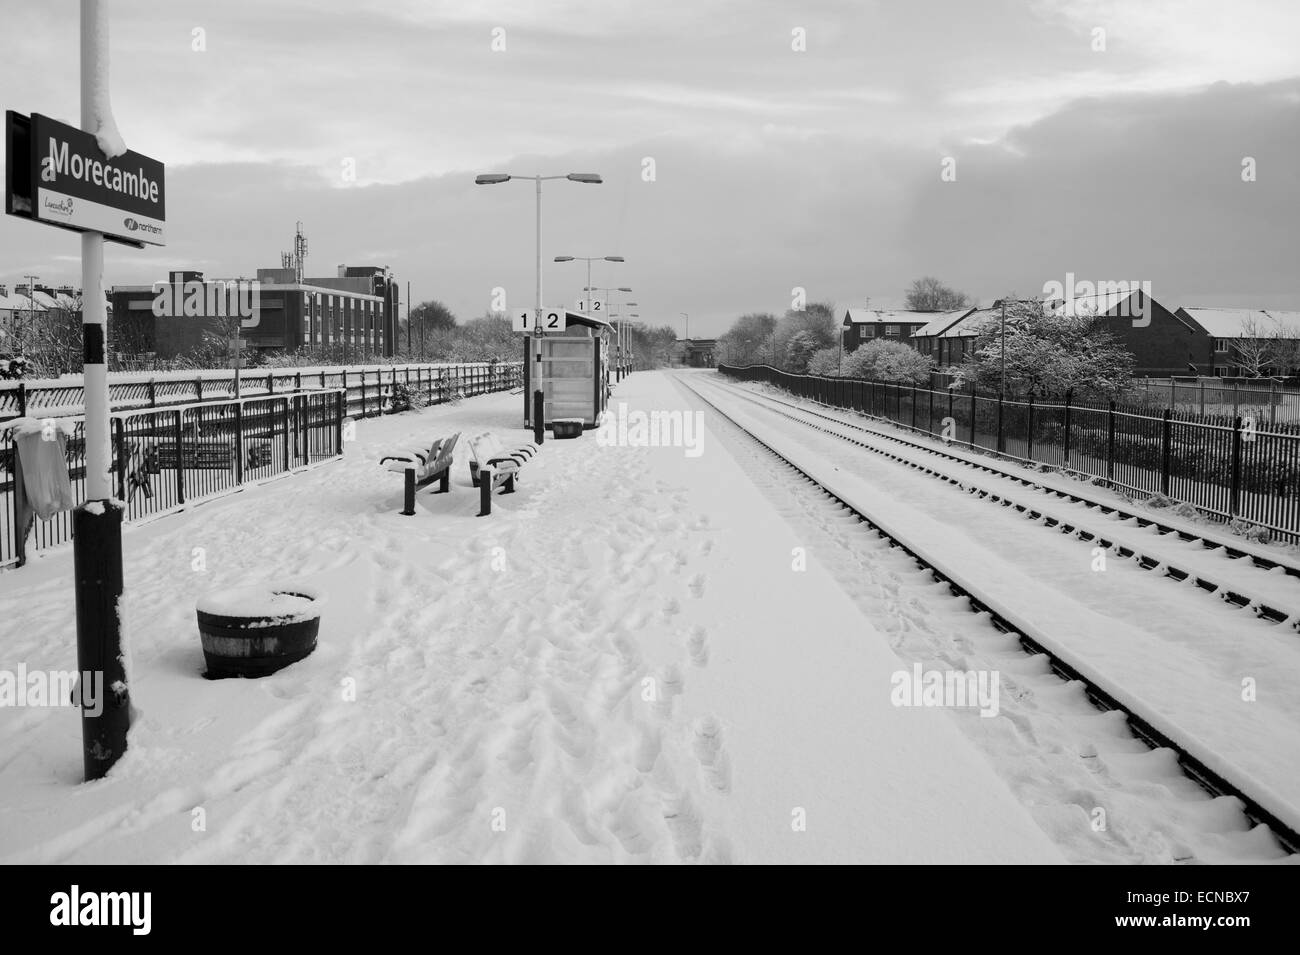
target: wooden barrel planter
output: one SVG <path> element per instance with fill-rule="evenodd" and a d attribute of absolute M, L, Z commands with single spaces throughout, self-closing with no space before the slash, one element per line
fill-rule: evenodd
<path fill-rule="evenodd" d="M 554 419 L 552 422 L 552 429 L 554 437 L 559 438 L 575 438 L 581 435 L 583 431 L 583 419 L 579 418 L 568 418 L 566 419 Z"/>
<path fill-rule="evenodd" d="M 207 670 L 204 675 L 210 679 L 266 676 L 306 657 L 316 648 L 322 601 L 318 594 L 300 585 L 289 585 L 282 587 L 254 587 L 214 592 L 203 597 L 195 607 Z"/>

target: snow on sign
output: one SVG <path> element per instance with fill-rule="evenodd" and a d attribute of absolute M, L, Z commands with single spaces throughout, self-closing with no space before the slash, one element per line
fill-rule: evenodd
<path fill-rule="evenodd" d="M 6 110 L 6 163 L 5 208 L 6 213 L 77 231 L 96 231 L 115 241 L 136 246 L 165 244 L 165 205 L 164 164 L 130 150 L 110 160 L 101 150 L 94 135 L 36 113 L 29 117 Z"/>
<path fill-rule="evenodd" d="M 567 326 L 566 311 L 553 309 L 544 311 L 540 325 L 541 331 L 563 332 Z M 512 314 L 512 330 L 528 334 L 534 332 L 535 322 L 535 309 L 517 309 Z"/>

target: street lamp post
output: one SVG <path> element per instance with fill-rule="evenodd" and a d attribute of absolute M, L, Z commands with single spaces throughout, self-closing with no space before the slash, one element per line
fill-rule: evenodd
<path fill-rule="evenodd" d="M 587 264 L 587 287 L 590 287 L 591 277 L 591 263 L 594 261 L 606 261 L 616 263 L 624 263 L 625 259 L 621 256 L 603 256 L 593 257 L 571 256 L 563 255 L 555 257 L 554 262 L 559 263 L 573 261 L 585 261 Z"/>
<path fill-rule="evenodd" d="M 38 277 L 34 275 L 28 275 L 24 277 L 28 280 L 28 296 L 29 300 L 28 319 L 26 330 L 29 334 L 31 329 L 35 328 L 35 317 L 34 313 L 36 284 Z M 18 338 L 18 352 L 19 356 L 24 356 L 24 346 L 23 329 L 20 328 Z"/>
<path fill-rule="evenodd" d="M 535 339 L 534 374 L 533 378 L 534 388 L 532 413 L 535 441 L 540 444 L 544 439 L 544 396 L 541 386 L 541 319 L 544 306 L 542 296 L 543 288 L 541 226 L 541 213 L 542 181 L 562 179 L 589 184 L 601 184 L 604 180 L 596 173 L 570 173 L 565 175 L 543 176 L 526 176 L 496 173 L 478 175 L 474 182 L 479 185 L 487 185 L 503 183 L 515 179 L 535 181 L 536 190 L 536 267 L 535 316 L 533 334 Z"/>
<path fill-rule="evenodd" d="M 622 361 L 624 344 L 622 322 L 616 328 L 617 344 L 616 382 L 623 377 Z M 587 286 L 585 291 L 590 292 L 598 291 L 632 293 L 632 289 L 628 287 L 595 287 Z M 624 303 L 631 307 L 637 303 Z"/>

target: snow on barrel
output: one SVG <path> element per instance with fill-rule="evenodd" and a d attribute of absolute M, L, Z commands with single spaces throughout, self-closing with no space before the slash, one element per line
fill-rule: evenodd
<path fill-rule="evenodd" d="M 236 676 L 262 677 L 309 656 L 316 646 L 323 600 L 314 589 L 298 584 L 281 586 L 256 586 L 214 591 L 202 597 L 195 605 L 207 671 L 204 675 L 211 679 Z"/>

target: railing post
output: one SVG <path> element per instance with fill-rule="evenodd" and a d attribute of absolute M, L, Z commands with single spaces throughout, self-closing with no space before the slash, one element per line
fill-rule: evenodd
<path fill-rule="evenodd" d="M 1114 462 L 1116 419 L 1116 408 L 1115 403 L 1112 399 L 1109 403 L 1108 416 L 1107 461 L 1106 476 L 1108 483 L 1113 483 L 1114 475 Z"/>
<path fill-rule="evenodd" d="M 243 458 L 243 413 L 242 402 L 238 401 L 234 405 L 235 429 L 234 451 L 236 483 L 242 485 L 244 465 Z"/>
<path fill-rule="evenodd" d="M 1229 519 L 1236 518 L 1239 512 L 1242 463 L 1242 418 L 1238 416 L 1233 420 L 1229 504 Z"/>
<path fill-rule="evenodd" d="M 972 386 L 970 394 L 970 415 L 969 444 L 972 450 L 975 450 L 976 444 L 977 394 Z"/>
<path fill-rule="evenodd" d="M 184 473 L 183 462 L 183 409 L 177 409 L 175 413 L 175 423 L 173 431 L 173 439 L 175 447 L 175 455 L 174 459 L 178 465 L 175 471 L 177 503 L 182 505 L 185 501 Z"/>
<path fill-rule="evenodd" d="M 1162 454 L 1160 484 L 1160 493 L 1167 496 L 1169 492 L 1171 457 L 1171 420 L 1172 410 L 1167 408 L 1162 414 Z"/>
<path fill-rule="evenodd" d="M 27 413 L 27 403 L 26 386 L 25 382 L 20 381 L 17 389 L 19 413 L 19 417 L 25 417 Z"/>
<path fill-rule="evenodd" d="M 1027 414 L 1026 446 L 1027 448 L 1025 456 L 1026 460 L 1033 460 L 1034 415 L 1034 396 L 1032 391 L 1028 397 Z"/>
<path fill-rule="evenodd" d="M 997 423 L 996 450 L 1000 453 L 1004 453 L 1005 448 L 1003 426 L 1003 394 L 999 392 L 997 400 Z"/>
<path fill-rule="evenodd" d="M 116 462 L 117 496 L 119 500 L 125 501 L 127 496 L 126 489 L 126 470 L 127 456 L 125 452 L 125 444 L 122 418 L 113 416 L 112 420 L 113 430 L 112 437 Z"/>
<path fill-rule="evenodd" d="M 285 466 L 285 471 L 292 470 L 292 460 L 290 448 L 290 398 L 287 396 L 282 399 L 284 411 L 283 418 L 283 450 Z"/>
<path fill-rule="evenodd" d="M 912 387 L 912 394 L 911 409 L 912 413 L 911 418 L 911 429 L 916 432 L 916 416 L 917 394 L 917 388 L 915 384 Z"/>
<path fill-rule="evenodd" d="M 1070 463 L 1072 408 L 1072 390 L 1067 392 L 1065 398 L 1064 421 L 1064 436 L 1063 459 L 1065 467 L 1069 467 Z"/>
<path fill-rule="evenodd" d="M 267 379 L 267 394 L 270 395 L 274 394 L 274 376 L 273 372 L 268 372 Z"/>
<path fill-rule="evenodd" d="M 155 380 L 151 377 L 148 382 L 148 390 L 150 407 L 156 407 L 156 395 Z"/>
<path fill-rule="evenodd" d="M 201 376 L 196 377 L 196 395 L 197 401 L 203 401 L 203 382 Z"/>
<path fill-rule="evenodd" d="M 349 402 L 348 401 L 348 393 L 347 370 L 345 367 L 342 372 L 343 404 L 344 402 L 344 414 L 346 415 Z M 338 448 L 342 448 L 341 440 Z"/>
<path fill-rule="evenodd" d="M 346 391 L 334 393 L 338 400 L 335 425 L 336 427 L 336 436 L 335 453 L 342 456 L 343 450 L 343 423 L 346 413 Z"/>

